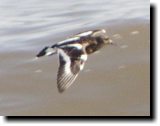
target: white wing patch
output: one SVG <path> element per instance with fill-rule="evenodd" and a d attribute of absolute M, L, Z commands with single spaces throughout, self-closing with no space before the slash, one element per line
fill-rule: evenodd
<path fill-rule="evenodd" d="M 58 45 L 66 43 L 73 41 L 76 41 L 80 39 L 80 37 L 89 35 L 93 33 L 93 31 L 89 31 L 85 32 L 75 35 L 75 37 L 69 38 L 63 41 L 58 42 Z"/>
<path fill-rule="evenodd" d="M 67 47 L 74 47 L 80 50 L 82 49 L 82 45 L 77 43 L 73 44 L 68 44 Z"/>
<path fill-rule="evenodd" d="M 69 38 L 63 41 L 58 42 L 58 45 L 65 43 L 67 43 L 71 41 L 76 41 L 80 39 L 81 38 L 77 36 L 75 37 Z"/>
<path fill-rule="evenodd" d="M 81 36 L 79 37 L 83 36 L 86 36 L 92 34 L 93 31 L 86 31 L 88 32 L 84 32 L 76 35 L 77 36 Z"/>
<path fill-rule="evenodd" d="M 56 53 L 56 50 L 52 48 L 48 48 L 46 51 L 46 55 L 48 56 L 53 54 Z"/>

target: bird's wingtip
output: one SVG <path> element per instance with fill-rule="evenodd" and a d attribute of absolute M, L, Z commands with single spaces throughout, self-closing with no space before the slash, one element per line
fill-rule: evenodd
<path fill-rule="evenodd" d="M 65 90 L 66 89 L 59 88 L 58 87 L 58 91 L 61 95 Z"/>

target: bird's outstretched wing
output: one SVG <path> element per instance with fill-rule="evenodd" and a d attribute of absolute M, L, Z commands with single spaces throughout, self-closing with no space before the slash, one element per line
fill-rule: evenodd
<path fill-rule="evenodd" d="M 80 71 L 81 69 L 82 71 L 85 61 L 83 59 L 77 58 L 73 58 L 67 55 L 67 54 L 64 50 L 60 49 L 59 54 L 59 62 L 60 62 L 57 78 L 57 86 L 60 93 L 62 93 L 64 91 L 74 82 Z"/>

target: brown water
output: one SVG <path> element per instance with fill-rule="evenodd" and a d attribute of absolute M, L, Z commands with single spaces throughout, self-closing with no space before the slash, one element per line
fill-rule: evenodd
<path fill-rule="evenodd" d="M 8 0 L 3 0 L 0 4 L 0 9 L 3 13 L 0 17 L 4 19 L 0 22 L 0 99 L 0 115 L 84 115 L 128 116 L 139 116 L 150 115 L 150 73 L 149 69 L 150 63 L 150 39 L 149 6 L 149 2 L 143 0 L 138 3 L 131 1 L 120 0 L 126 5 L 126 8 L 120 6 L 120 4 L 115 1 L 79 1 L 70 0 L 67 4 L 62 4 L 63 0 L 55 2 L 47 0 L 44 2 L 36 0 L 32 0 L 24 1 L 20 3 L 16 1 L 12 3 Z M 51 45 L 79 32 L 97 28 L 105 28 L 108 32 L 109 35 L 118 46 L 109 46 L 104 48 L 98 53 L 90 55 L 84 69 L 71 87 L 67 91 L 59 95 L 56 84 L 56 78 L 58 66 L 58 56 L 45 57 L 38 60 L 34 60 L 35 56 L 44 46 Z"/>

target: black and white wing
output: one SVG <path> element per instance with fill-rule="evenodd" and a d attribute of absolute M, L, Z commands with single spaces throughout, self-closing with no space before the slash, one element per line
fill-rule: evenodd
<path fill-rule="evenodd" d="M 80 71 L 81 69 L 82 71 L 85 62 L 83 61 L 85 60 L 79 59 L 74 58 L 76 59 L 74 59 L 68 56 L 64 51 L 65 50 L 60 49 L 59 52 L 59 62 L 60 62 L 57 78 L 57 86 L 60 93 L 62 93 L 64 91 L 74 82 Z"/>

